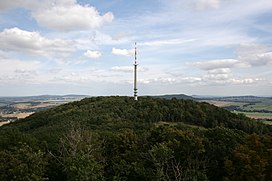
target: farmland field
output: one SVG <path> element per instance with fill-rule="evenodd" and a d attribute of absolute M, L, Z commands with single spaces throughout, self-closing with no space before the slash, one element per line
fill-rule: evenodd
<path fill-rule="evenodd" d="M 239 96 L 235 97 L 222 97 L 218 98 L 200 99 L 201 102 L 206 102 L 215 105 L 219 107 L 222 107 L 234 113 L 240 113 L 244 114 L 249 117 L 255 119 L 263 119 L 261 120 L 268 119 L 272 119 L 272 98 L 270 97 L 264 97 L 244 96 Z"/>
<path fill-rule="evenodd" d="M 3 107 L 7 105 L 8 104 L 3 103 L 0 103 L 0 107 Z"/>
<path fill-rule="evenodd" d="M 56 96 L 49 96 L 45 95 L 47 96 L 43 96 L 21 97 L 0 97 L 0 127 L 4 124 L 8 124 L 10 122 L 15 121 L 18 119 L 24 118 L 36 112 L 54 107 L 63 104 L 73 101 L 77 101 L 87 96 L 82 95 L 78 95 Z"/>
<path fill-rule="evenodd" d="M 245 114 L 247 116 L 251 118 L 258 119 L 272 119 L 272 113 L 267 113 L 253 112 L 245 112 L 237 111 L 233 111 L 233 112 L 238 114 L 239 113 Z"/>
<path fill-rule="evenodd" d="M 24 118 L 34 113 L 35 112 L 20 112 L 20 113 L 6 114 L 2 114 L 2 117 L 6 117 L 7 118 L 12 117 L 16 117 L 18 119 Z"/>

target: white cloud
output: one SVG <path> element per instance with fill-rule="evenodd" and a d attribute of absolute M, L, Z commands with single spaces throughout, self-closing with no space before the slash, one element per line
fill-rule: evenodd
<path fill-rule="evenodd" d="M 10 51 L 20 52 L 33 54 L 44 55 L 56 55 L 58 56 L 66 54 L 70 52 L 74 51 L 74 47 L 72 41 L 68 41 L 60 39 L 49 39 L 42 36 L 37 32 L 31 32 L 22 30 L 18 28 L 13 28 L 11 29 L 6 29 L 1 32 L 0 33 L 0 43 L 1 41 L 0 48 L 1 50 Z"/>
<path fill-rule="evenodd" d="M 115 66 L 121 59 L 109 54 L 110 62 L 101 62 L 97 63 L 89 62 L 84 57 L 78 58 L 79 54 L 93 58 L 101 56 L 94 51 L 115 47 L 111 53 L 115 55 L 131 56 L 135 53 L 131 49 L 131 42 L 137 41 L 141 52 L 140 59 L 140 65 L 151 67 L 148 73 L 139 73 L 139 81 L 144 84 L 153 83 L 157 85 L 155 92 L 163 90 L 167 92 L 191 90 L 187 92 L 202 92 L 204 87 L 194 88 L 195 85 L 207 85 L 210 89 L 210 94 L 217 93 L 218 89 L 226 90 L 232 86 L 232 93 L 242 92 L 241 87 L 247 93 L 244 84 L 254 85 L 257 94 L 264 90 L 270 94 L 269 88 L 259 85 L 269 81 L 271 76 L 271 48 L 254 46 L 250 42 L 263 42 L 270 46 L 269 28 L 267 19 L 271 11 L 272 5 L 270 0 L 248 0 L 246 7 L 244 1 L 230 0 L 176 0 L 172 1 L 166 0 L 156 2 L 156 6 L 146 6 L 140 15 L 132 13 L 124 15 L 123 11 L 118 13 L 118 19 L 112 22 L 113 16 L 106 17 L 106 14 L 111 15 L 106 9 L 118 4 L 105 3 L 99 4 L 103 12 L 93 7 L 98 1 L 93 2 L 89 5 L 83 5 L 91 1 L 69 0 L 12 0 L 8 1 L 2 0 L 0 4 L 0 11 L 15 8 L 24 8 L 25 10 L 16 9 L 4 14 L 0 18 L 3 23 L 3 27 L 10 27 L 14 25 L 21 27 L 28 27 L 29 32 L 18 29 L 22 32 L 27 32 L 30 36 L 24 34 L 14 33 L 9 29 L 10 36 L 0 36 L 0 50 L 6 56 L 32 58 L 21 54 L 21 52 L 32 54 L 49 56 L 51 57 L 34 57 L 45 63 L 39 70 L 17 65 L 13 68 L 7 68 L 2 62 L 0 70 L 1 79 L 6 78 L 23 78 L 28 79 L 35 77 L 40 80 L 50 81 L 56 77 L 61 83 L 65 83 L 69 87 L 70 81 L 74 83 L 83 82 L 77 86 L 79 91 L 91 81 L 105 81 L 123 83 L 129 80 L 133 80 L 132 74 L 133 66 Z M 54 30 L 71 31 L 66 33 L 38 29 L 37 23 L 41 26 Z M 103 71 L 86 70 L 89 66 L 105 67 Z M 190 64 L 190 69 L 184 65 L 184 61 L 192 61 L 194 58 L 200 61 Z M 234 53 L 235 46 L 239 43 L 243 43 L 235 57 Z M 52 56 L 62 56 L 57 62 L 51 61 Z M 20 23 L 14 14 L 19 12 L 21 16 Z M 111 22 L 111 26 L 100 29 L 100 27 Z M 96 85 L 99 95 L 103 88 Z M 259 83 L 256 77 L 263 78 L 263 82 Z M 75 60 L 79 63 L 85 61 L 85 65 L 79 64 L 75 65 Z M 206 61 L 202 56 L 214 58 Z M 34 28 L 43 33 L 32 32 Z M 63 87 L 59 86 L 59 92 L 64 91 Z M 161 6 L 160 2 L 164 2 L 167 6 Z M 61 60 L 66 64 L 57 64 Z M 120 9 L 125 6 L 121 2 Z M 256 29 L 257 24 L 262 30 Z M 153 92 L 155 86 L 150 86 Z M 0 35 L 5 31 L 0 30 Z M 142 8 L 141 2 L 138 8 Z M 129 49 L 117 49 L 121 47 Z M 175 69 L 169 73 L 169 69 Z M 14 61 L 13 64 L 21 63 Z M 261 34 L 254 34 L 261 31 Z M 112 89 L 108 88 L 111 94 Z M 32 63 L 27 65 L 31 67 Z"/>
<path fill-rule="evenodd" d="M 231 72 L 230 68 L 219 68 L 217 69 L 213 69 L 208 71 L 208 74 L 229 74 Z"/>
<path fill-rule="evenodd" d="M 40 62 L 36 61 L 25 61 L 10 59 L 4 58 L 0 58 L 0 73 L 4 74 L 14 72 L 21 73 L 33 71 L 37 70 L 41 65 Z"/>
<path fill-rule="evenodd" d="M 2 82 L 17 81 L 19 80 L 20 81 L 35 80 L 36 79 L 37 71 L 38 70 L 42 67 L 41 66 L 40 62 L 36 61 L 24 61 L 13 59 L 11 59 L 0 57 L 0 75 L 1 79 L 0 79 Z"/>
<path fill-rule="evenodd" d="M 237 49 L 238 59 L 248 64 L 248 65 L 253 67 L 258 66 L 263 66 L 272 65 L 272 54 L 271 49 L 268 48 L 263 45 L 251 43 L 252 44 L 242 44 L 237 47 Z"/>
<path fill-rule="evenodd" d="M 107 70 L 102 69 L 90 68 L 92 69 L 88 68 L 84 70 L 64 70 L 56 76 L 52 76 L 52 80 L 53 82 L 62 83 L 70 83 L 68 82 L 74 83 L 80 85 L 80 84 L 93 81 L 98 82 L 119 83 L 122 79 L 123 77 Z"/>
<path fill-rule="evenodd" d="M 132 49 L 133 50 L 122 49 L 112 48 L 112 54 L 116 55 L 125 56 L 133 56 L 134 54 L 134 50 Z"/>
<path fill-rule="evenodd" d="M 123 40 L 128 38 L 128 34 L 124 32 L 120 32 L 118 33 L 114 35 L 113 34 L 112 40 L 119 41 L 123 41 Z"/>
<path fill-rule="evenodd" d="M 231 79 L 228 81 L 229 83 L 238 84 L 250 84 L 254 83 L 259 79 L 246 78 L 244 79 Z"/>
<path fill-rule="evenodd" d="M 110 69 L 114 71 L 127 72 L 132 72 L 133 71 L 133 67 L 131 66 L 115 66 Z"/>
<path fill-rule="evenodd" d="M 241 58 L 243 59 L 252 66 L 254 67 L 255 66 L 261 66 L 272 65 L 272 52 L 269 52 L 265 53 L 252 55 L 249 57 L 245 57 Z"/>
<path fill-rule="evenodd" d="M 228 74 L 207 74 L 209 75 L 204 75 L 201 80 L 202 80 L 202 83 L 208 85 L 239 85 L 248 84 L 252 84 L 256 83 L 262 79 L 254 78 L 234 78 L 232 75 Z"/>
<path fill-rule="evenodd" d="M 13 72 L 20 74 L 30 74 L 35 75 L 38 73 L 34 70 L 21 69 L 17 69 Z"/>
<path fill-rule="evenodd" d="M 156 78 L 147 80 L 140 80 L 143 82 L 147 82 L 144 84 L 151 83 L 159 83 L 166 84 L 164 83 L 169 84 L 175 83 L 178 81 L 174 78 L 166 77 L 160 77 Z"/>
<path fill-rule="evenodd" d="M 133 72 L 134 68 L 133 66 L 115 66 L 110 69 L 114 71 L 125 72 Z M 137 71 L 142 72 L 147 71 L 147 69 L 146 68 L 138 67 L 137 66 Z"/>
<path fill-rule="evenodd" d="M 250 44 L 242 44 L 238 46 L 235 47 L 237 52 L 237 56 L 236 59 L 223 59 L 213 60 L 201 61 L 192 63 L 188 63 L 189 65 L 194 66 L 202 70 L 208 71 L 206 72 L 211 75 L 224 74 L 230 74 L 231 70 L 231 68 L 252 68 L 260 66 L 268 66 L 272 65 L 272 53 L 269 48 L 262 45 L 252 43 Z"/>
<path fill-rule="evenodd" d="M 218 8 L 220 5 L 220 1 L 222 0 L 197 0 L 196 3 L 197 10 L 198 9 L 202 10 L 205 9 L 214 8 Z"/>
<path fill-rule="evenodd" d="M 170 69 L 166 70 L 166 74 L 168 74 L 174 77 L 180 77 L 184 75 L 183 69 L 173 69 L 169 70 Z"/>
<path fill-rule="evenodd" d="M 209 80 L 207 81 L 216 80 L 227 80 L 229 78 L 229 74 L 207 74 L 209 75 L 204 75 L 203 78 L 203 80 Z"/>
<path fill-rule="evenodd" d="M 98 46 L 112 45 L 113 46 L 127 43 L 128 42 L 132 42 L 127 37 L 116 39 L 110 35 L 100 31 L 96 30 L 92 30 L 90 33 L 90 31 L 86 31 L 82 32 L 83 31 L 73 32 L 69 32 L 70 35 L 71 33 L 73 37 L 78 37 L 76 41 L 77 41 L 77 46 L 81 48 L 82 49 L 86 49 L 86 47 L 92 47 L 88 49 L 97 49 Z"/>
<path fill-rule="evenodd" d="M 104 25 L 104 24 L 112 22 L 114 17 L 112 13 L 108 12 L 103 15 L 99 14 L 95 7 L 87 5 L 83 5 L 77 4 L 77 2 L 73 0 L 64 1 L 62 0 L 57 0 L 46 4 L 37 9 L 32 12 L 32 15 L 37 21 L 40 25 L 50 29 L 63 31 L 80 30 L 85 30 L 89 29 L 98 28 Z"/>
<path fill-rule="evenodd" d="M 97 51 L 88 50 L 84 53 L 84 57 L 85 56 L 89 58 L 92 58 L 96 59 L 101 57 L 102 53 L 101 55 L 101 52 Z"/>
<path fill-rule="evenodd" d="M 150 80 L 140 79 L 139 78 L 138 83 L 143 84 L 148 84 L 152 82 Z"/>
<path fill-rule="evenodd" d="M 256 83 L 261 79 L 254 77 L 256 78 L 247 78 L 249 77 L 241 78 L 237 78 L 239 74 L 237 74 L 233 75 L 231 72 L 231 68 L 242 68 L 249 67 L 249 65 L 241 60 L 229 59 L 223 59 L 221 60 L 214 60 L 199 62 L 193 63 L 193 65 L 201 69 L 206 71 L 206 74 L 202 75 L 199 79 L 199 83 L 201 83 L 205 85 L 235 85 L 252 84 Z"/>
<path fill-rule="evenodd" d="M 183 81 L 191 83 L 201 82 L 202 80 L 202 78 L 200 77 L 186 77 L 182 78 Z"/>
<path fill-rule="evenodd" d="M 215 69 L 230 68 L 237 67 L 237 66 L 239 67 L 244 66 L 243 63 L 242 64 L 239 60 L 231 59 L 221 59 L 217 60 L 213 60 L 198 62 L 192 63 L 191 65 L 201 69 L 204 70 L 208 70 L 206 71 Z"/>
<path fill-rule="evenodd" d="M 13 0 L 11 1 L 0 1 L 0 10 L 6 10 L 18 8 L 24 8 L 31 11 L 33 18 L 37 21 L 39 25 L 50 29 L 62 31 L 81 30 L 86 30 L 95 28 L 99 28 L 105 24 L 112 22 L 114 18 L 113 14 L 110 12 L 105 13 L 104 15 L 100 15 L 100 14 L 95 7 L 88 5 L 84 5 L 78 4 L 76 0 L 49 0 L 45 1 L 35 0 Z"/>
<path fill-rule="evenodd" d="M 197 39 L 186 39 L 188 40 L 180 39 L 170 39 L 168 40 L 163 40 L 151 41 L 140 43 L 140 45 L 149 46 L 158 46 L 171 45 L 175 45 L 187 43 L 195 41 Z"/>
<path fill-rule="evenodd" d="M 202 80 L 207 82 L 211 82 L 218 83 L 228 82 L 231 76 L 232 76 L 231 74 L 231 70 L 228 68 L 220 68 L 216 69 L 208 70 L 206 75 L 203 75 Z"/>

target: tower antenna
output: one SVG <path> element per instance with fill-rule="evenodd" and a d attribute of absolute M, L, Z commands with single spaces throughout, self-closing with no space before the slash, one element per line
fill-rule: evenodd
<path fill-rule="evenodd" d="M 138 100 L 137 93 L 138 89 L 137 88 L 137 64 L 138 66 L 137 59 L 137 50 L 136 41 L 135 43 L 135 55 L 134 70 L 134 100 L 137 101 Z"/>

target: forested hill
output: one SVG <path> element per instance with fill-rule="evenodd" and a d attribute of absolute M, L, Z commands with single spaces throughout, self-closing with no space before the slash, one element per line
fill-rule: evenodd
<path fill-rule="evenodd" d="M 94 97 L 66 104 L 44 111 L 36 113 L 26 118 L 0 128 L 0 169 L 1 173 L 0 180 L 42 180 L 46 179 L 53 180 L 224 180 L 272 180 L 272 130 L 270 126 L 258 123 L 240 114 L 236 115 L 228 111 L 206 103 L 201 103 L 191 100 L 165 99 L 146 97 L 141 97 L 136 101 L 129 97 Z"/>
<path fill-rule="evenodd" d="M 112 122 L 113 119 L 116 123 L 112 126 L 117 126 L 118 122 L 116 121 L 123 121 L 130 122 L 137 125 L 139 123 L 149 124 L 161 122 L 170 122 L 177 123 L 181 122 L 192 125 L 195 125 L 207 128 L 211 128 L 219 126 L 234 129 L 238 129 L 250 133 L 256 132 L 264 133 L 269 132 L 271 128 L 262 124 L 255 122 L 241 114 L 235 114 L 207 103 L 201 103 L 190 100 L 178 100 L 174 98 L 170 100 L 161 99 L 149 97 L 141 97 L 139 101 L 134 101 L 133 98 L 125 97 L 96 97 L 92 98 L 87 98 L 82 100 L 67 104 L 45 111 L 37 113 L 25 119 L 18 121 L 15 125 L 25 132 L 39 130 L 39 127 L 47 127 L 49 124 L 56 128 L 59 124 L 62 125 L 74 121 L 90 125 L 93 127 L 100 127 L 100 125 L 104 126 Z"/>

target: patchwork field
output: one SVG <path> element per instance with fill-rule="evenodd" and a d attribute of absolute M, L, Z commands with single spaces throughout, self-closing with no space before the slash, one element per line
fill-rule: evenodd
<path fill-rule="evenodd" d="M 15 118 L 19 119 L 24 118 L 34 113 L 35 112 L 18 112 L 20 113 L 6 114 L 2 114 L 2 117 L 11 118 L 17 117 Z"/>
<path fill-rule="evenodd" d="M 209 103 L 215 105 L 219 107 L 222 107 L 234 113 L 240 113 L 244 114 L 249 117 L 255 119 L 263 120 L 264 121 L 267 119 L 272 119 L 272 98 L 270 97 L 264 97 L 244 96 L 241 96 L 237 97 L 226 97 L 216 98 L 200 99 L 200 101 Z"/>
<path fill-rule="evenodd" d="M 87 96 L 81 95 L 69 95 L 65 96 L 43 96 L 21 97 L 0 97 L 0 126 L 7 124 L 18 119 L 24 118 L 38 111 L 47 109 L 63 104 L 73 101 L 81 100 L 82 99 Z"/>
<path fill-rule="evenodd" d="M 239 113 L 245 114 L 247 116 L 254 119 L 272 119 L 272 113 L 268 113 L 254 112 L 245 112 L 237 111 L 233 111 L 233 112 L 238 114 Z"/>

